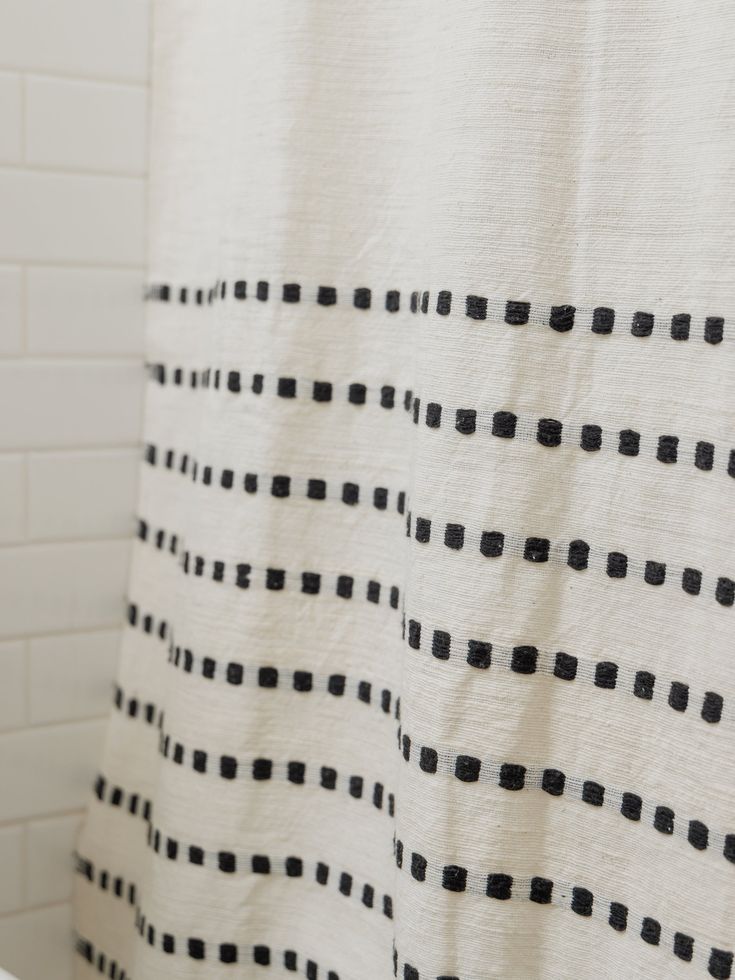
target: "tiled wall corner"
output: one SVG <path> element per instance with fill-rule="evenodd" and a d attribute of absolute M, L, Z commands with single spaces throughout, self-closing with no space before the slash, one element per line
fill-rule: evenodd
<path fill-rule="evenodd" d="M 143 310 L 150 0 L 2 0 L 0 39 L 0 790 L 0 967 L 23 980 L 69 980 L 73 971 L 70 904 L 73 846 L 97 762 L 117 658 L 135 501 L 142 401 Z"/>

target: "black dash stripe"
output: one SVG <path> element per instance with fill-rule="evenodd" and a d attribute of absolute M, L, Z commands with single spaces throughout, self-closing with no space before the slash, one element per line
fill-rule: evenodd
<path fill-rule="evenodd" d="M 536 876 L 528 878 L 526 873 L 517 877 L 504 870 L 479 871 L 458 864 L 445 864 L 412 849 L 398 838 L 393 845 L 396 867 L 412 878 L 418 888 L 428 887 L 486 897 L 493 901 L 522 900 L 542 904 L 552 904 L 569 910 L 582 917 L 592 917 L 594 910 L 604 910 L 605 916 L 595 916 L 597 923 L 605 921 L 616 931 L 624 931 L 636 921 L 641 939 L 652 945 L 659 945 L 663 930 L 659 921 L 646 916 L 634 916 L 626 905 L 594 893 L 586 887 Z M 730 978 L 734 953 L 713 946 L 708 955 L 708 970 L 712 977 Z M 681 949 L 692 949 L 696 941 L 686 933 L 675 932 L 675 937 L 683 937 L 684 943 L 675 938 L 670 952 L 680 957 Z M 419 976 L 418 971 L 408 974 L 409 980 L 416 980 Z"/>
<path fill-rule="evenodd" d="M 527 643 L 511 645 L 482 638 L 454 636 L 442 628 L 432 628 L 416 619 L 407 618 L 408 646 L 414 650 L 423 650 L 438 661 L 460 660 L 473 669 L 487 669 L 492 666 L 501 667 L 526 676 L 533 674 L 555 678 L 567 684 L 572 681 L 587 682 L 606 692 L 611 689 L 645 700 L 652 700 L 656 691 L 660 690 L 666 695 L 656 699 L 659 706 L 666 704 L 680 714 L 694 709 L 706 723 L 714 725 L 721 722 L 725 703 L 723 696 L 713 691 L 706 691 L 701 699 L 694 700 L 688 685 L 676 680 L 665 681 L 647 670 L 624 668 L 610 661 L 596 661 L 561 651 L 543 650 Z"/>
<path fill-rule="evenodd" d="M 690 340 L 692 317 L 687 313 L 677 313 L 667 318 L 645 310 L 635 310 L 632 314 L 624 316 L 607 306 L 586 306 L 584 314 L 573 305 L 561 303 L 551 306 L 513 299 L 501 300 L 472 293 L 458 297 L 466 316 L 476 320 L 490 319 L 516 326 L 531 323 L 546 326 L 559 333 L 583 329 L 599 336 L 608 336 L 619 325 L 620 332 L 632 337 L 649 338 L 656 332 L 656 338 L 668 337 L 678 342 Z M 329 306 L 342 302 L 362 310 L 379 309 L 395 314 L 400 308 L 400 291 L 393 288 L 382 294 L 364 285 L 358 285 L 339 294 L 335 287 L 317 284 L 285 283 L 273 293 L 268 281 L 258 280 L 255 289 L 255 295 L 262 303 L 277 295 L 286 303 L 314 302 L 321 306 Z M 210 286 L 187 285 L 175 286 L 168 283 L 149 284 L 144 291 L 145 300 L 166 303 L 176 294 L 181 304 L 186 304 L 191 296 L 198 305 L 228 300 L 231 295 L 236 302 L 245 300 L 248 294 L 248 280 L 237 280 L 229 291 L 225 281 L 218 281 Z M 703 317 L 695 335 L 696 339 L 718 346 L 725 337 L 725 319 L 717 314 Z M 409 309 L 414 312 L 428 313 L 431 293 L 423 288 L 410 293 Z M 435 306 L 437 314 L 445 316 L 451 311 L 452 291 L 437 289 Z M 656 323 L 667 324 L 662 330 L 656 330 Z"/>

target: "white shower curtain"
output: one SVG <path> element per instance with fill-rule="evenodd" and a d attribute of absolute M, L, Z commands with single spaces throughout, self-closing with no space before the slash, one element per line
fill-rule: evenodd
<path fill-rule="evenodd" d="M 78 978 L 210 980 L 289 974 L 332 980 L 540 980 L 731 977 L 735 936 L 735 554 L 735 325 L 733 318 L 735 230 L 735 8 L 729 0 L 157 0 L 155 16 L 146 441 L 122 660 L 104 757 L 76 857 Z"/>

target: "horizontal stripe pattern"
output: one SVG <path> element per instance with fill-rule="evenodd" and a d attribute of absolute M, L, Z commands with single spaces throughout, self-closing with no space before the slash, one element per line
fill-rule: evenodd
<path fill-rule="evenodd" d="M 732 607 L 735 603 L 735 581 L 727 576 L 708 576 L 698 569 L 656 560 L 647 560 L 631 557 L 621 552 L 602 549 L 581 539 L 569 541 L 556 541 L 540 536 L 526 536 L 507 530 L 479 530 L 458 522 L 442 522 L 428 517 L 416 516 L 408 512 L 406 522 L 406 533 L 423 546 L 438 539 L 445 547 L 454 551 L 473 551 L 493 560 L 509 553 L 535 565 L 546 564 L 581 572 L 589 569 L 613 579 L 623 579 L 630 575 L 653 587 L 673 582 L 688 596 L 711 595 L 721 607 Z"/>
<path fill-rule="evenodd" d="M 695 337 L 711 345 L 719 345 L 725 337 L 725 319 L 717 314 L 699 318 L 683 311 L 666 317 L 643 309 L 624 314 L 606 305 L 580 308 L 570 304 L 546 305 L 528 301 L 472 294 L 455 294 L 450 290 L 440 288 L 434 291 L 424 289 L 403 291 L 403 303 L 413 314 L 434 312 L 443 318 L 454 311 L 474 321 L 490 320 L 517 327 L 532 325 L 544 326 L 562 334 L 580 328 L 602 338 L 616 332 L 639 338 L 667 338 L 681 342 Z M 171 283 L 151 283 L 144 294 L 149 301 L 204 306 L 227 300 L 239 303 L 249 298 L 264 302 L 274 300 L 289 304 L 312 301 L 322 307 L 330 307 L 342 302 L 359 310 L 379 309 L 396 314 L 402 307 L 402 291 L 397 289 L 378 291 L 362 286 L 342 291 L 333 286 L 315 286 L 292 282 L 273 285 L 267 280 L 251 281 L 239 278 L 233 282 L 220 280 L 208 286 L 175 285 Z"/>
<path fill-rule="evenodd" d="M 179 388 L 224 390 L 234 395 L 248 393 L 256 396 L 271 395 L 285 400 L 301 399 L 318 403 L 361 406 L 366 405 L 394 409 L 398 398 L 417 426 L 421 421 L 429 430 L 450 429 L 464 436 L 488 435 L 501 442 L 513 440 L 553 449 L 563 446 L 579 449 L 589 455 L 599 452 L 616 454 L 628 459 L 642 457 L 671 467 L 676 463 L 693 466 L 702 473 L 715 471 L 735 479 L 735 449 L 718 447 L 711 441 L 672 434 L 651 434 L 628 427 L 620 429 L 602 426 L 596 422 L 574 422 L 514 412 L 504 408 L 453 407 L 416 395 L 412 389 L 397 390 L 394 385 L 369 386 L 361 382 L 349 383 L 306 379 L 287 376 L 267 376 L 262 373 L 246 374 L 239 370 L 214 368 L 186 369 L 158 362 L 147 365 L 149 379 L 161 386 L 172 385 Z"/>
<path fill-rule="evenodd" d="M 615 812 L 630 821 L 646 823 L 663 835 L 686 841 L 698 852 L 712 848 L 731 863 L 735 863 L 735 834 L 713 830 L 699 819 L 677 815 L 670 805 L 645 801 L 639 794 L 565 772 L 553 766 L 523 764 L 515 761 L 499 761 L 432 745 L 416 744 L 409 735 L 399 729 L 398 742 L 402 757 L 428 775 L 442 773 L 465 783 L 485 783 L 513 792 L 525 789 L 542 791 L 551 799 L 563 797 Z"/>
<path fill-rule="evenodd" d="M 296 475 L 255 472 L 235 467 L 200 464 L 190 452 L 163 449 L 149 442 L 144 449 L 144 461 L 153 468 L 160 467 L 190 478 L 191 482 L 228 490 L 239 490 L 250 496 L 266 494 L 275 499 L 304 498 L 315 501 L 338 501 L 349 506 L 365 503 L 382 512 L 393 510 L 402 515 L 406 506 L 406 492 L 385 487 L 368 487 L 352 480 L 338 481 Z"/>
<path fill-rule="evenodd" d="M 635 914 L 623 903 L 605 898 L 585 887 L 552 880 L 542 876 L 515 876 L 502 869 L 481 872 L 457 864 L 444 864 L 429 859 L 421 853 L 404 846 L 403 840 L 397 839 L 395 843 L 395 865 L 416 882 L 454 893 L 466 893 L 476 896 L 485 896 L 495 901 L 529 901 L 541 905 L 550 905 L 570 910 L 580 916 L 605 921 L 618 932 L 637 930 L 642 940 L 653 946 L 665 945 L 678 958 L 685 961 L 698 961 L 706 964 L 709 974 L 719 980 L 728 980 L 732 973 L 733 952 L 717 947 L 710 947 L 700 952 L 699 945 L 690 934 L 664 926 L 654 918 Z"/>
<path fill-rule="evenodd" d="M 696 704 L 698 717 L 710 725 L 719 724 L 724 718 L 730 725 L 734 719 L 722 694 L 708 690 L 694 698 L 689 683 L 664 677 L 645 668 L 636 669 L 607 660 L 598 660 L 562 651 L 545 650 L 527 642 L 512 644 L 485 637 L 460 636 L 443 628 L 432 627 L 414 618 L 410 618 L 405 623 L 404 636 L 410 649 L 426 651 L 436 660 L 458 662 L 482 671 L 495 667 L 513 671 L 517 676 L 544 676 L 556 678 L 566 685 L 575 680 L 593 685 L 599 691 L 613 690 L 629 694 L 641 701 L 669 707 L 678 714 L 690 713 Z"/>
<path fill-rule="evenodd" d="M 258 589 L 262 588 L 273 592 L 296 591 L 304 595 L 333 595 L 341 599 L 363 599 L 372 604 L 388 605 L 393 609 L 399 609 L 400 593 L 398 586 L 385 586 L 376 580 L 362 576 L 326 572 L 289 570 L 280 567 L 262 566 L 242 561 L 228 561 L 203 556 L 181 548 L 181 538 L 179 534 L 162 528 L 152 529 L 146 519 L 138 518 L 137 537 L 140 541 L 150 543 L 157 549 L 179 557 L 179 566 L 184 575 L 207 579 L 219 583 L 230 584 L 241 590 Z"/>

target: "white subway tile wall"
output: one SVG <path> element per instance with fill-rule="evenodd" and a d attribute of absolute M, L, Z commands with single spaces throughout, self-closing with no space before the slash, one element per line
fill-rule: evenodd
<path fill-rule="evenodd" d="M 143 304 L 150 0 L 0 0 L 0 489 L 0 968 L 23 980 L 70 980 L 73 968 L 70 904 L 74 842 L 96 767 L 111 695 L 122 620 L 136 489 L 142 401 Z"/>

